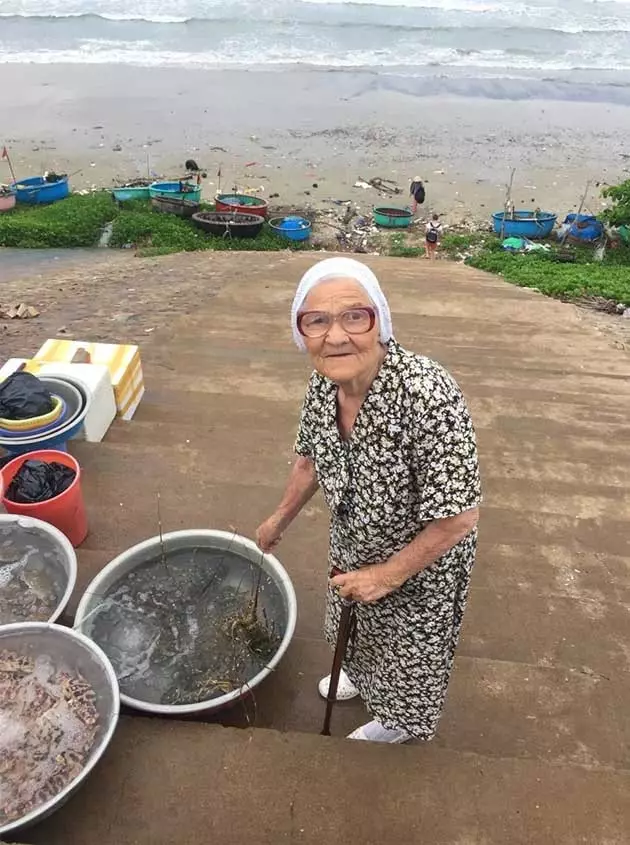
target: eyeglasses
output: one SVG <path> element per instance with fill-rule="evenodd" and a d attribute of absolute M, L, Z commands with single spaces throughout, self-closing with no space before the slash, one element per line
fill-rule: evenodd
<path fill-rule="evenodd" d="M 331 329 L 334 323 L 338 322 L 346 333 L 353 335 L 358 335 L 367 333 L 373 329 L 376 319 L 376 314 L 373 308 L 367 306 L 348 309 L 337 315 L 322 311 L 310 311 L 299 313 L 297 320 L 297 326 L 299 333 L 308 338 L 319 338 L 325 336 Z"/>

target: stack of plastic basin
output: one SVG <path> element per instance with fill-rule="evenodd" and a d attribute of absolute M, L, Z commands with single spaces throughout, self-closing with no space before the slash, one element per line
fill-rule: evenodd
<path fill-rule="evenodd" d="M 62 451 L 67 451 L 66 443 L 80 432 L 91 402 L 91 395 L 89 390 L 79 379 L 68 377 L 39 376 L 40 381 L 44 383 L 52 395 L 61 399 L 61 412 L 58 418 L 52 422 L 44 422 L 24 431 L 13 431 L 0 426 L 0 448 L 11 456 L 23 454 L 42 449 L 56 449 Z"/>

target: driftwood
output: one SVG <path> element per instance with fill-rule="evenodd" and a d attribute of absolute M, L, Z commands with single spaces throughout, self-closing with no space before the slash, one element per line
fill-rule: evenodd
<path fill-rule="evenodd" d="M 402 193 L 402 189 L 392 180 L 376 177 L 368 180 L 361 177 L 361 181 L 365 182 L 378 191 L 386 194 L 390 196 L 398 195 Z"/>

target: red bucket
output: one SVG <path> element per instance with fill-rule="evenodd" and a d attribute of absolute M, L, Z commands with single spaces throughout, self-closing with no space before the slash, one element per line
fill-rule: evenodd
<path fill-rule="evenodd" d="M 81 472 L 79 464 L 73 456 L 68 453 L 54 450 L 41 450 L 18 456 L 3 467 L 0 471 L 2 483 L 0 486 L 1 500 L 8 513 L 33 517 L 53 525 L 66 535 L 74 547 L 79 546 L 87 536 L 88 530 L 87 519 L 81 487 Z M 48 463 L 57 462 L 72 468 L 77 473 L 72 483 L 64 492 L 53 498 L 42 502 L 27 504 L 13 502 L 6 498 L 6 492 L 11 482 L 24 463 L 29 460 L 40 460 Z"/>

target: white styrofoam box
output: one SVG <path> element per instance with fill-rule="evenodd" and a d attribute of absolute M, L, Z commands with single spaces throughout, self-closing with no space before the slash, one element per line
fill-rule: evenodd
<path fill-rule="evenodd" d="M 91 405 L 80 432 L 77 437 L 92 442 L 101 442 L 116 416 L 116 403 L 108 369 L 105 365 L 78 363 L 74 364 L 58 363 L 47 363 L 22 359 L 10 359 L 0 370 L 0 381 L 12 374 L 23 363 L 27 364 L 26 370 L 36 375 L 61 376 L 74 376 L 91 392 Z"/>

